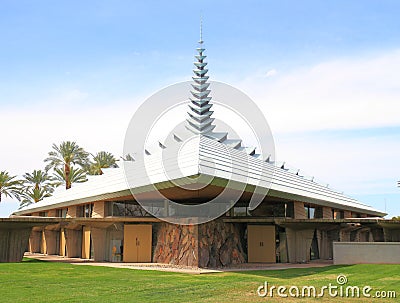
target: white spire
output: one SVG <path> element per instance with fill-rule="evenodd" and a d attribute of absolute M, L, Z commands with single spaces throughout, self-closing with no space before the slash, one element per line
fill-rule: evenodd
<path fill-rule="evenodd" d="M 202 29 L 202 20 L 200 20 L 200 36 L 199 47 L 196 49 L 199 55 L 195 55 L 196 60 L 194 63 L 194 67 L 193 71 L 195 75 L 192 77 L 193 81 L 190 100 L 188 113 L 189 117 L 187 119 L 186 128 L 196 134 L 203 134 L 210 133 L 216 127 L 213 124 L 214 118 L 211 118 L 213 111 L 211 111 L 212 103 L 210 103 L 211 97 L 208 96 L 210 92 L 208 88 L 210 84 L 206 81 L 210 78 L 206 75 L 209 69 L 206 69 L 207 64 L 205 61 L 206 56 L 204 54 L 205 49 L 203 48 Z"/>

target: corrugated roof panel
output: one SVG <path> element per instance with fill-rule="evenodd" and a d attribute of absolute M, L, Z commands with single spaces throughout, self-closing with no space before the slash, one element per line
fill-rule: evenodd
<path fill-rule="evenodd" d="M 59 192 L 53 196 L 16 212 L 14 214 L 22 214 L 43 209 L 107 199 L 129 194 L 129 186 L 126 180 L 128 178 L 136 191 L 141 192 L 155 189 L 150 185 L 157 183 L 157 187 L 167 188 L 173 186 L 169 180 L 179 180 L 179 182 L 186 182 L 183 177 L 188 177 L 200 173 L 220 178 L 262 187 L 270 186 L 272 191 L 287 196 L 308 198 L 318 203 L 344 208 L 355 209 L 377 215 L 385 215 L 383 213 L 318 183 L 306 179 L 291 172 L 277 167 L 258 158 L 251 157 L 244 152 L 232 148 L 205 136 L 201 136 L 188 142 L 177 155 L 177 149 L 170 148 L 160 149 L 155 153 L 145 157 L 144 161 L 124 162 L 124 168 L 107 169 L 103 175 L 93 177 L 87 182 L 79 184 L 74 184 L 70 190 Z M 181 142 L 175 142 L 180 147 Z"/>

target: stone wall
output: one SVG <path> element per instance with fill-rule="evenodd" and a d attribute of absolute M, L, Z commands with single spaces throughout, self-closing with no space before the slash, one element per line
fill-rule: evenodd
<path fill-rule="evenodd" d="M 153 224 L 153 262 L 179 265 L 205 267 L 218 267 L 242 263 L 246 262 L 247 258 L 243 244 L 245 243 L 244 238 L 245 226 L 215 220 L 211 222 L 199 225 L 177 225 L 166 223 Z"/>
<path fill-rule="evenodd" d="M 227 223 L 221 221 L 215 220 L 213 221 L 199 225 L 199 267 L 215 267 L 226 266 L 232 264 L 238 264 L 246 262 L 247 257 L 244 248 L 244 240 L 245 226 L 237 224 Z"/>
<path fill-rule="evenodd" d="M 179 265 L 194 266 L 198 266 L 198 225 L 178 225 L 166 223 L 153 224 L 153 262 L 158 263 L 163 263 Z"/>

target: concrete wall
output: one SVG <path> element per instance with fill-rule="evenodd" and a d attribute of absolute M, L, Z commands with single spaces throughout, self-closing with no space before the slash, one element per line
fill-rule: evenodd
<path fill-rule="evenodd" d="M 302 202 L 295 202 L 293 203 L 294 207 L 294 218 L 297 219 L 307 219 L 306 214 L 305 208 L 304 207 L 304 203 Z"/>
<path fill-rule="evenodd" d="M 92 218 L 104 218 L 105 216 L 105 202 L 95 202 L 93 208 L 92 214 Z"/>
<path fill-rule="evenodd" d="M 344 213 L 344 218 L 351 218 L 352 216 L 352 215 L 351 211 L 349 211 L 345 210 Z"/>
<path fill-rule="evenodd" d="M 334 264 L 363 264 L 367 263 L 374 264 L 400 264 L 400 242 L 333 242 L 333 254 Z"/>
<path fill-rule="evenodd" d="M 77 206 L 75 205 L 71 205 L 73 206 L 69 206 L 68 209 L 66 217 L 69 218 L 73 218 L 77 217 Z"/>
<path fill-rule="evenodd" d="M 328 207 L 323 207 L 323 213 L 322 218 L 327 219 L 331 219 L 333 218 L 332 213 L 332 208 Z"/>

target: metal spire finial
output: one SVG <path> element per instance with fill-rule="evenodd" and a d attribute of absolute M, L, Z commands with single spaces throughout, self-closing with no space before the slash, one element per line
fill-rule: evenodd
<path fill-rule="evenodd" d="M 200 16 L 200 41 L 199 42 L 200 44 L 203 43 L 202 34 L 202 16 Z"/>

